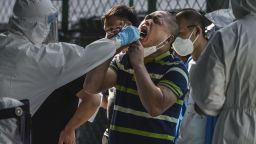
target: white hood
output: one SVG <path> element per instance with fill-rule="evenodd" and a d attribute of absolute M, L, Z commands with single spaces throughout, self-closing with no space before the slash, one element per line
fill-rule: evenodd
<path fill-rule="evenodd" d="M 232 9 L 235 17 L 238 18 L 240 18 L 250 13 L 252 14 L 256 14 L 256 0 L 231 0 Z"/>
<path fill-rule="evenodd" d="M 21 34 L 23 36 L 25 35 L 26 38 L 33 43 L 42 43 L 43 41 L 47 36 L 50 30 L 50 24 L 48 24 L 48 16 L 49 16 L 57 12 L 57 10 L 52 4 L 50 0 L 16 0 L 16 2 L 13 9 L 13 14 L 10 19 L 9 21 L 10 27 L 10 31 L 12 32 Z"/>

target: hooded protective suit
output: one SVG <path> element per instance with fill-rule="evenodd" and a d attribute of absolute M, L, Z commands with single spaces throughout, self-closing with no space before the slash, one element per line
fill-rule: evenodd
<path fill-rule="evenodd" d="M 34 114 L 39 107 L 44 101 L 54 90 L 75 79 L 81 76 L 94 68 L 113 56 L 115 53 L 117 48 L 124 44 L 123 41 L 118 41 L 118 39 L 112 40 L 104 38 L 92 43 L 85 48 L 73 44 L 65 43 L 54 43 L 42 44 L 53 40 L 49 40 L 48 36 L 55 33 L 52 30 L 52 23 L 57 20 L 56 10 L 53 6 L 50 0 L 16 0 L 13 11 L 13 17 L 12 15 L 9 22 L 10 30 L 7 34 L 0 34 L 0 97 L 10 97 L 18 99 L 29 99 L 31 106 L 31 113 Z M 129 44 L 129 40 L 124 42 Z M 52 38 L 56 38 L 56 36 L 51 36 Z"/>
<path fill-rule="evenodd" d="M 200 57 L 196 65 L 191 68 L 191 73 L 190 77 L 191 79 L 192 93 L 195 103 L 200 107 L 202 111 L 208 115 L 219 115 L 216 125 L 213 138 L 213 144 L 256 144 L 256 112 L 255 108 L 256 100 L 256 79 L 255 75 L 256 69 L 256 64 L 255 59 L 256 55 L 256 51 L 255 47 L 256 43 L 256 34 L 255 30 L 256 22 L 256 0 L 232 0 L 232 10 L 238 12 L 234 14 L 237 20 L 226 27 L 217 32 L 209 42 L 205 50 Z"/>

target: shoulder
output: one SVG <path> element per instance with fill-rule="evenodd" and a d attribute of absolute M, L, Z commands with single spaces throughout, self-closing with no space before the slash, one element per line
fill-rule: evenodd
<path fill-rule="evenodd" d="M 164 77 L 171 77 L 172 79 L 174 78 L 181 79 L 179 78 L 184 77 L 187 81 L 188 77 L 188 72 L 186 66 L 185 66 L 183 61 L 182 61 L 177 57 L 173 55 L 168 55 L 170 56 L 165 57 L 156 63 L 160 63 L 158 64 L 161 65 L 164 70 L 165 68 L 164 73 Z"/>
<path fill-rule="evenodd" d="M 111 60 L 119 63 L 122 61 L 123 61 L 128 58 L 128 55 L 126 53 L 122 53 L 122 52 L 114 56 L 113 60 Z"/>
<path fill-rule="evenodd" d="M 169 58 L 165 60 L 169 62 L 167 63 L 170 63 L 170 67 L 178 67 L 185 71 L 187 71 L 187 69 L 183 61 L 181 60 L 177 57 L 173 55 L 171 55 L 168 57 Z"/>
<path fill-rule="evenodd" d="M 112 63 L 117 63 L 115 64 L 121 65 L 127 68 L 131 68 L 129 61 L 129 57 L 128 54 L 124 53 L 120 53 L 115 56 L 114 57 L 112 61 Z"/>
<path fill-rule="evenodd" d="M 116 71 L 120 70 L 125 71 L 132 71 L 131 68 L 132 70 L 130 63 L 129 64 L 129 59 L 127 58 L 129 58 L 127 54 L 125 53 L 119 53 L 121 54 L 117 54 L 116 57 L 115 55 L 111 63 L 110 67 L 115 69 Z"/>

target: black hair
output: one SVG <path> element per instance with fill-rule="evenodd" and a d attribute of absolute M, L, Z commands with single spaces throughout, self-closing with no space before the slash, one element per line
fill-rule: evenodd
<path fill-rule="evenodd" d="M 187 9 L 183 9 L 176 14 L 176 18 L 177 20 L 181 19 L 185 19 L 188 23 L 189 29 L 196 25 L 200 26 L 200 27 L 204 33 L 205 38 L 206 36 L 206 27 L 210 25 L 212 23 L 209 19 L 205 17 L 203 13 L 195 10 L 196 9 L 188 8 Z"/>
<path fill-rule="evenodd" d="M 124 19 L 129 20 L 132 24 L 132 25 L 137 27 L 139 24 L 139 20 L 133 7 L 129 7 L 125 5 L 116 5 L 114 6 L 105 13 L 102 18 L 103 21 L 107 19 L 112 16 L 116 16 L 122 19 Z"/>

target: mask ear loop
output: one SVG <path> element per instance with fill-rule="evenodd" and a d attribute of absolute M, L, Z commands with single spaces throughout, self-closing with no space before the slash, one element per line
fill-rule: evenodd
<path fill-rule="evenodd" d="M 172 35 L 170 35 L 167 39 L 163 41 L 159 44 L 156 46 L 157 50 L 161 49 L 163 47 L 167 44 L 172 40 L 174 39 L 174 36 Z"/>
<path fill-rule="evenodd" d="M 193 33 L 194 33 L 194 28 L 190 35 L 188 39 L 190 39 Z"/>
<path fill-rule="evenodd" d="M 193 42 L 193 45 L 195 41 L 196 43 L 196 41 L 199 37 L 199 35 L 197 35 L 197 36 Z"/>
<path fill-rule="evenodd" d="M 194 28 L 190 35 L 188 39 L 190 39 L 193 33 L 194 33 Z M 197 35 L 197 36 L 192 43 L 194 44 L 194 42 L 198 39 L 199 35 Z"/>

